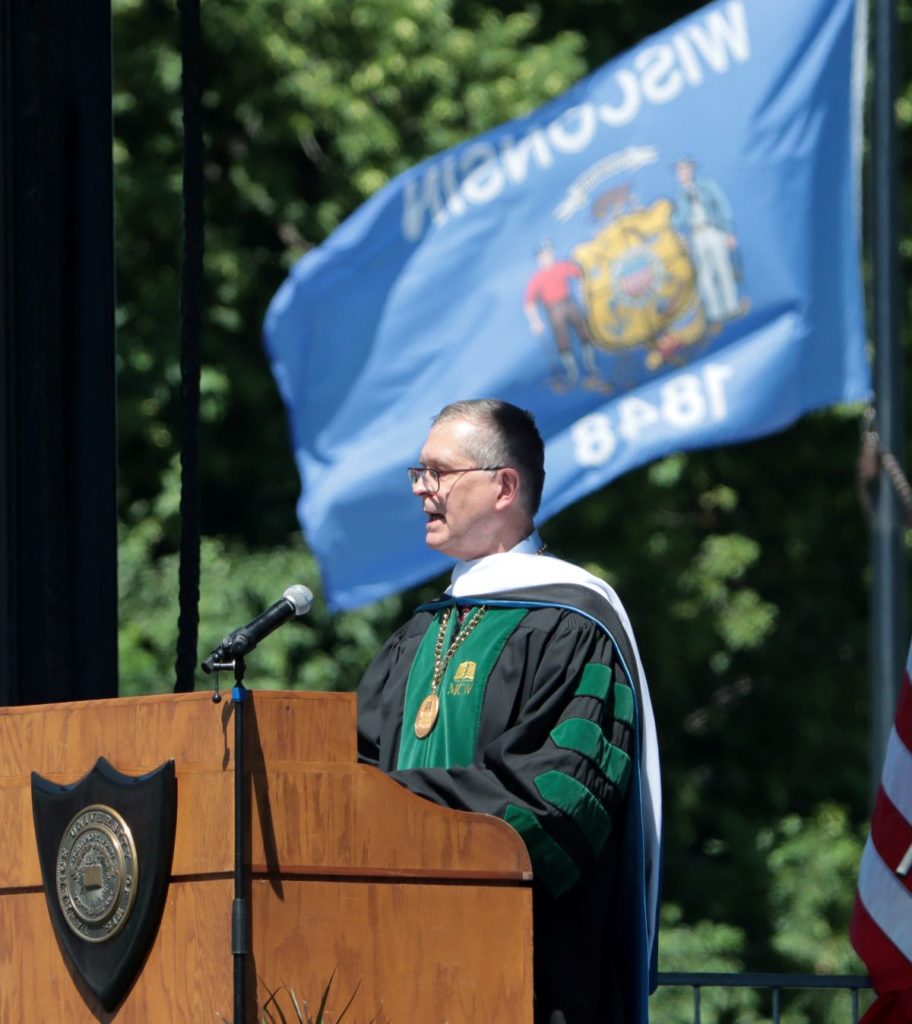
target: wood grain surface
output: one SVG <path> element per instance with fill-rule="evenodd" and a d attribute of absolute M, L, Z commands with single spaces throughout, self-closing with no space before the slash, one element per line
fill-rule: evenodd
<path fill-rule="evenodd" d="M 230 699 L 214 706 L 206 693 L 0 709 L 0 1020 L 171 1022 L 232 1020 L 232 964 L 230 930 L 234 849 L 233 708 Z M 290 1019 L 295 1019 L 288 988 L 314 1012 L 331 978 L 327 1024 L 355 997 L 345 1022 L 528 1024 L 532 1019 L 530 866 L 526 849 L 516 833 L 498 819 L 452 811 L 421 801 L 378 771 L 356 763 L 354 695 L 251 691 L 246 726 L 249 891 L 252 953 L 248 961 L 249 1021 L 273 990 Z M 31 809 L 30 772 L 67 784 L 86 775 L 100 755 L 126 774 L 140 774 L 173 757 L 177 769 L 178 815 L 171 880 L 159 929 L 142 970 L 120 1007 L 107 1015 L 72 974 L 51 926 L 39 868 Z"/>

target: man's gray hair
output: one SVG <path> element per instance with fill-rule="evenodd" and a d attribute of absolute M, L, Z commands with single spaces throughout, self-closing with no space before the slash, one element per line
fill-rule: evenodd
<path fill-rule="evenodd" d="M 434 424 L 463 418 L 481 427 L 464 446 L 465 453 L 480 466 L 508 466 L 518 470 L 523 484 L 521 491 L 527 513 L 532 519 L 539 509 L 544 481 L 544 445 L 532 413 L 504 401 L 495 399 L 478 399 L 454 402 L 444 407 L 433 419 Z"/>

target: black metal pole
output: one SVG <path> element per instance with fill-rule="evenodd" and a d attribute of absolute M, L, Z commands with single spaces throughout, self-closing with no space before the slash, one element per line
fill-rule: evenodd
<path fill-rule="evenodd" d="M 201 513 L 199 431 L 200 385 L 203 308 L 204 250 L 204 156 L 201 73 L 201 29 L 200 0 L 179 0 L 182 61 L 182 92 L 184 133 L 183 156 L 184 244 L 181 291 L 181 461 L 179 596 L 179 608 L 175 692 L 193 691 L 199 622 L 200 554 Z"/>
<path fill-rule="evenodd" d="M 878 429 L 882 446 L 904 464 L 903 379 L 899 345 L 899 287 L 897 221 L 897 151 L 895 114 L 898 74 L 896 10 L 895 0 L 876 0 L 874 34 L 874 72 L 871 223 L 873 278 L 873 321 L 875 345 L 875 397 Z M 871 794 L 876 791 L 892 726 L 909 637 L 906 610 L 906 562 L 902 541 L 902 516 L 898 497 L 885 471 L 881 468 L 872 515 L 872 693 L 871 716 Z"/>
<path fill-rule="evenodd" d="M 235 839 L 234 898 L 232 906 L 232 940 L 234 1008 L 234 1024 L 245 1024 L 245 974 L 249 932 L 248 911 L 245 893 L 244 858 L 245 817 L 244 784 L 244 707 L 248 693 L 243 684 L 245 665 L 243 658 L 237 658 L 234 663 L 235 685 L 233 689 L 235 752 Z"/>

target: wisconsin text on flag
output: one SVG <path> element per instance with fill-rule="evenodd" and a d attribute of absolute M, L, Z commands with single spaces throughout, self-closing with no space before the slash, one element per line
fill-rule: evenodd
<path fill-rule="evenodd" d="M 684 88 L 699 88 L 708 74 L 724 76 L 735 63 L 743 63 L 750 58 L 750 40 L 743 0 L 731 0 L 718 9 L 710 9 L 703 19 L 686 24 L 663 41 L 639 50 L 628 67 L 619 68 L 613 75 L 604 102 L 583 102 L 564 111 L 544 126 L 519 137 L 506 133 L 498 142 L 476 141 L 432 164 L 419 176 L 405 181 L 403 201 L 402 230 L 404 237 L 416 241 L 423 233 L 430 218 L 438 227 L 466 212 L 469 206 L 493 202 L 512 186 L 522 186 L 535 171 L 549 169 L 562 154 L 580 154 L 596 143 L 600 128 L 618 128 L 632 123 L 645 105 L 662 106 L 674 100 Z M 659 159 L 656 150 L 645 150 L 646 163 Z"/>

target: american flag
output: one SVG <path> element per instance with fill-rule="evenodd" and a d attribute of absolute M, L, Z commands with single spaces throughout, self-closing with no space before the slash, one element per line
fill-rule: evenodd
<path fill-rule="evenodd" d="M 855 902 L 850 928 L 850 939 L 856 951 L 865 963 L 878 997 L 863 1018 L 862 1024 L 895 1024 L 912 1021 L 912 858 L 912 651 L 910 647 L 894 724 L 887 747 L 881 781 L 872 817 L 871 830 L 863 853 Z"/>

